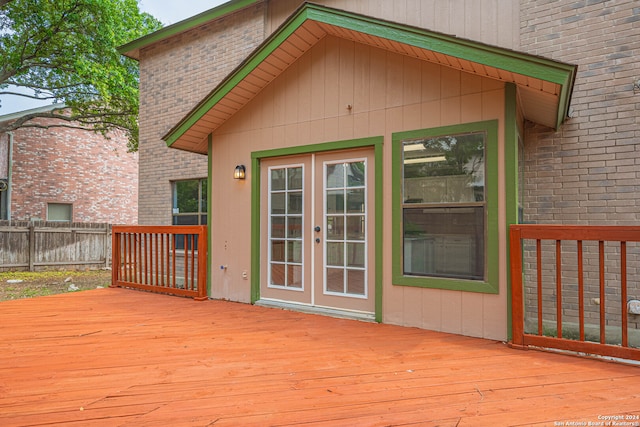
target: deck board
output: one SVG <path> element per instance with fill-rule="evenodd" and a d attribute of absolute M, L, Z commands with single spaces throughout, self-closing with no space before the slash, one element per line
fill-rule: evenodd
<path fill-rule="evenodd" d="M 202 302 L 123 289 L 104 289 L 0 303 L 0 426 L 210 426 L 262 426 L 315 425 L 338 426 L 436 425 L 441 426 L 552 425 L 556 422 L 597 422 L 599 415 L 640 415 L 640 367 L 542 352 L 514 350 L 498 342 L 408 328 L 346 320 L 220 301 Z"/>

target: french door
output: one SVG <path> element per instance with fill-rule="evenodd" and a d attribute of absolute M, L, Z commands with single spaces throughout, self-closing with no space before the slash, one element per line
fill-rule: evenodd
<path fill-rule="evenodd" d="M 261 161 L 261 276 L 260 295 L 261 299 L 358 312 L 373 313 L 375 308 L 374 285 L 374 191 L 373 150 L 359 149 L 266 159 Z"/>

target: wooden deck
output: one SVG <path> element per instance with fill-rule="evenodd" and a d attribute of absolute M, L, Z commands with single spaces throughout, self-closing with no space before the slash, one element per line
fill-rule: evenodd
<path fill-rule="evenodd" d="M 598 417 L 621 416 L 620 425 L 640 425 L 640 367 L 542 352 L 510 349 L 504 343 L 386 325 L 351 321 L 219 301 L 201 301 L 115 288 L 0 303 L 0 426 L 236 426 L 328 425 L 349 426 L 428 425 L 455 426 L 562 425 L 605 422 Z"/>

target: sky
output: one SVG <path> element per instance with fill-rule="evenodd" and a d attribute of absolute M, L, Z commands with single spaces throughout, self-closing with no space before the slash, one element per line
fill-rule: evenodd
<path fill-rule="evenodd" d="M 180 1 L 172 0 L 139 0 L 139 9 L 152 15 L 166 26 L 173 24 L 225 3 L 227 0 L 184 0 Z M 46 105 L 49 103 L 38 102 L 27 98 L 16 96 L 0 96 L 0 116 Z"/>

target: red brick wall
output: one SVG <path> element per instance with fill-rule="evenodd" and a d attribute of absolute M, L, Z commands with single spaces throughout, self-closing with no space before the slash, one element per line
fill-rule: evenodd
<path fill-rule="evenodd" d="M 578 65 L 578 74 L 571 104 L 573 116 L 556 132 L 530 125 L 525 130 L 525 220 L 543 223 L 558 223 L 638 225 L 640 218 L 640 198 L 637 193 L 640 186 L 640 93 L 634 95 L 632 83 L 640 77 L 640 3 L 636 0 L 598 1 L 590 0 L 559 0 L 555 1 L 521 0 L 521 50 Z"/>
<path fill-rule="evenodd" d="M 27 220 L 34 218 L 47 219 L 47 203 L 71 203 L 73 207 L 73 221 L 78 222 L 97 222 L 121 224 L 136 224 L 138 199 L 138 153 L 127 153 L 125 136 L 118 133 L 111 134 L 111 139 L 106 139 L 100 134 L 72 128 L 23 128 L 14 131 L 11 206 L 11 219 L 16 220 Z M 5 142 L 8 135 L 0 135 Z"/>

